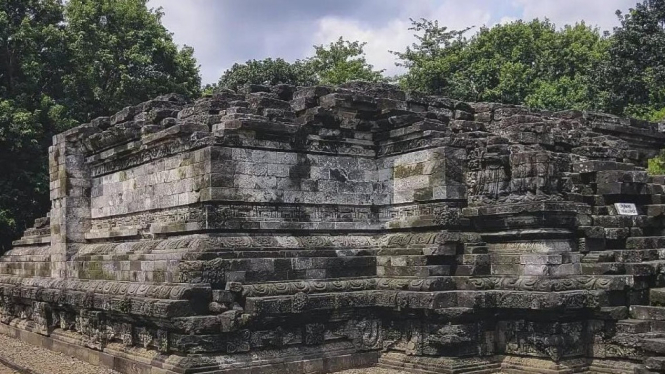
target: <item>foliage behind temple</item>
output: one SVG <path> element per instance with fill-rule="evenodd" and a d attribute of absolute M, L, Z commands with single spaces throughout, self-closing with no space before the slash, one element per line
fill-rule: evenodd
<path fill-rule="evenodd" d="M 102 115 L 107 115 L 127 105 L 134 104 L 164 93 L 177 92 L 190 97 L 196 97 L 200 89 L 200 78 L 191 48 L 178 48 L 161 22 L 162 11 L 149 9 L 146 0 L 70 0 L 65 6 L 59 0 L 0 0 L 0 250 L 7 248 L 11 240 L 29 223 L 48 209 L 47 149 L 53 135 L 75 124 Z"/>
<path fill-rule="evenodd" d="M 322 84 L 336 85 L 355 80 L 362 80 L 375 82 L 383 80 L 382 71 L 375 71 L 373 66 L 366 61 L 364 50 L 366 43 L 347 41 L 340 37 L 336 42 L 325 45 L 314 46 L 315 52 L 314 56 L 290 63 L 280 58 L 275 59 L 269 58 L 262 60 L 250 60 L 243 64 L 235 64 L 220 77 L 217 87 L 235 90 L 247 84 L 265 84 L 269 85 L 282 84 L 289 84 L 299 86 Z"/>

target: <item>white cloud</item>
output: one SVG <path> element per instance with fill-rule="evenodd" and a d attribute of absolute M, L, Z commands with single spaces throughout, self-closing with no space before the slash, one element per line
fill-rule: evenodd
<path fill-rule="evenodd" d="M 635 6 L 637 0 L 525 0 L 514 0 L 515 4 L 523 9 L 522 19 L 529 20 L 536 18 L 548 18 L 559 27 L 569 24 L 573 24 L 583 20 L 588 24 L 592 26 L 597 26 L 602 30 L 610 31 L 619 24 L 618 20 L 615 14 L 617 9 L 624 11 Z"/>

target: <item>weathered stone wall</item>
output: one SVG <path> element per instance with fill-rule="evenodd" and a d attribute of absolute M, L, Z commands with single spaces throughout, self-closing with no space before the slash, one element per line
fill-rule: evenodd
<path fill-rule="evenodd" d="M 643 166 L 665 146 L 665 134 L 654 124 L 594 113 L 533 111 L 523 107 L 486 103 L 468 103 L 403 91 L 389 85 L 356 82 L 339 87 L 248 86 L 240 92 L 223 91 L 189 104 L 171 94 L 56 135 L 50 156 L 52 210 L 0 259 L 0 331 L 130 373 L 269 372 L 314 373 L 377 364 L 417 372 L 460 373 L 665 372 L 665 340 L 663 299 L 665 252 L 663 177 L 648 176 Z M 635 203 L 636 215 L 620 215 L 614 203 Z"/>
<path fill-rule="evenodd" d="M 124 170 L 98 176 L 92 179 L 91 199 L 92 219 L 98 219 L 160 209 L 167 209 L 198 202 L 200 198 L 200 191 L 205 187 L 206 165 L 209 164 L 209 153 L 204 150 L 199 150 L 191 152 L 184 153 Z"/>

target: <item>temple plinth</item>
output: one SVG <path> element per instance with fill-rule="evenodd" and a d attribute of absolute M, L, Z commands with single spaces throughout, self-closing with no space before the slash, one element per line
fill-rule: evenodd
<path fill-rule="evenodd" d="M 51 210 L 0 259 L 0 332 L 127 373 L 320 373 L 377 365 L 418 373 L 665 373 L 665 223 L 664 177 L 647 175 L 646 162 L 665 148 L 665 136 L 655 124 L 595 113 L 569 111 L 555 113 L 492 103 L 469 103 L 402 91 L 392 85 L 355 82 L 338 87 L 248 86 L 239 92 L 221 91 L 188 104 L 176 95 L 163 96 L 57 135 L 50 150 Z"/>

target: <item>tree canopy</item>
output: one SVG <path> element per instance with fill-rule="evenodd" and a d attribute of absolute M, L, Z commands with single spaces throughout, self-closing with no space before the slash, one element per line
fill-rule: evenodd
<path fill-rule="evenodd" d="M 314 46 L 314 55 L 305 59 L 291 63 L 279 58 L 275 59 L 269 58 L 262 60 L 250 60 L 243 64 L 236 63 L 229 70 L 225 71 L 218 82 L 217 87 L 235 90 L 247 84 L 290 84 L 298 86 L 303 86 L 319 84 L 328 84 L 333 85 L 355 80 L 378 81 L 383 79 L 381 71 L 375 71 L 372 65 L 366 61 L 364 50 L 366 43 L 347 41 L 340 37 L 337 41 L 326 45 L 320 45 Z"/>
<path fill-rule="evenodd" d="M 66 78 L 68 107 L 72 109 L 77 119 L 84 121 L 121 109 L 129 104 L 147 100 L 164 93 L 172 92 L 179 93 L 191 98 L 199 95 L 201 82 L 197 65 L 190 47 L 178 48 L 173 41 L 171 35 L 161 23 L 162 10 L 149 10 L 146 0 L 69 0 L 66 9 L 68 43 L 70 50 L 69 72 Z"/>
<path fill-rule="evenodd" d="M 178 48 L 161 22 L 162 11 L 147 8 L 146 0 L 71 0 L 64 4 L 59 0 L 0 0 L 0 250 L 7 249 L 11 241 L 33 220 L 48 211 L 48 189 L 47 152 L 53 135 L 78 123 L 115 112 L 125 106 L 135 104 L 169 92 L 178 92 L 194 98 L 200 93 L 200 79 L 197 65 L 190 47 Z"/>
<path fill-rule="evenodd" d="M 367 42 L 347 41 L 340 37 L 337 41 L 326 46 L 322 45 L 314 46 L 316 54 L 307 61 L 320 83 L 334 85 L 343 83 L 354 80 L 361 80 L 373 82 L 382 80 L 382 71 L 375 71 L 373 66 L 366 61 L 364 48 Z"/>
<path fill-rule="evenodd" d="M 67 64 L 66 31 L 63 25 L 63 6 L 56 1 L 24 0 L 2 0 L 0 9 L 0 249 L 7 249 L 11 240 L 27 221 L 44 212 L 48 202 L 47 196 L 49 189 L 45 159 L 50 140 L 50 135 L 72 123 L 64 107 L 58 101 L 64 90 L 62 82 Z"/>
<path fill-rule="evenodd" d="M 419 41 L 402 52 L 394 52 L 399 59 L 399 64 L 409 70 L 400 80 L 405 88 L 440 94 L 463 100 L 476 101 L 487 101 L 526 105 L 538 108 L 559 109 L 570 108 L 587 109 L 593 107 L 594 99 L 598 92 L 593 82 L 594 69 L 606 56 L 607 40 L 596 30 L 582 23 L 558 29 L 547 20 L 518 21 L 489 28 L 483 26 L 473 37 L 464 37 L 471 30 L 451 31 L 434 21 L 422 20 L 411 20 Z"/>
<path fill-rule="evenodd" d="M 270 58 L 262 60 L 250 60 L 243 64 L 236 63 L 228 70 L 223 74 L 218 83 L 219 87 L 235 90 L 247 84 L 278 84 L 311 85 L 317 83 L 317 79 L 306 62 L 300 60 L 290 63 L 281 58 L 274 59 Z"/>
<path fill-rule="evenodd" d="M 609 56 L 602 68 L 603 72 L 603 88 L 607 93 L 605 108 L 608 112 L 621 115 L 631 115 L 653 120 L 665 120 L 665 39 L 665 0 L 646 0 L 641 2 L 624 14 L 616 12 L 622 24 L 615 30 L 608 51 Z"/>

